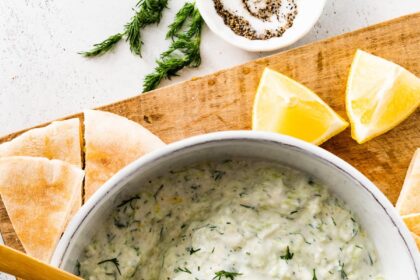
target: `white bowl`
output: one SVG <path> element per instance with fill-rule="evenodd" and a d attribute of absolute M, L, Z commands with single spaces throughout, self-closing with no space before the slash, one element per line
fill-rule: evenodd
<path fill-rule="evenodd" d="M 322 182 L 337 196 L 346 202 L 349 208 L 357 215 L 362 226 L 366 231 L 376 247 L 385 279 L 420 280 L 420 257 L 413 239 L 395 209 L 383 194 L 370 181 L 354 168 L 347 163 L 323 149 L 294 138 L 270 133 L 247 131 L 234 131 L 214 133 L 195 137 L 174 143 L 143 157 L 126 167 L 107 182 L 79 211 L 66 230 L 57 247 L 52 260 L 52 264 L 71 272 L 75 272 L 75 266 L 78 258 L 95 233 L 121 201 L 138 193 L 144 182 L 153 177 L 172 168 L 205 160 L 219 159 L 229 157 L 248 157 L 277 162 L 303 171 L 315 177 Z"/>
<path fill-rule="evenodd" d="M 224 23 L 222 17 L 219 16 L 216 11 L 213 0 L 197 0 L 196 4 L 200 12 L 208 27 L 217 35 L 229 43 L 244 50 L 256 52 L 259 51 L 271 51 L 291 45 L 308 33 L 318 20 L 323 10 L 327 0 L 296 0 L 298 11 L 292 27 L 286 30 L 286 32 L 280 37 L 276 37 L 266 40 L 251 40 L 236 34 L 227 26 Z"/>

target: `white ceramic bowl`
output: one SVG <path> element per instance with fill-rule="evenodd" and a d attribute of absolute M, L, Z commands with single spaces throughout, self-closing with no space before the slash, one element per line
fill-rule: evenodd
<path fill-rule="evenodd" d="M 219 16 L 216 11 L 213 0 L 197 0 L 196 4 L 200 12 L 208 27 L 217 35 L 231 44 L 242 49 L 255 52 L 260 51 L 272 51 L 291 45 L 308 33 L 316 23 L 322 13 L 323 10 L 327 0 L 295 0 L 298 7 L 298 12 L 292 27 L 287 30 L 281 37 L 276 37 L 266 40 L 251 40 L 235 34 L 229 27 L 224 24 L 222 17 Z"/>
<path fill-rule="evenodd" d="M 233 157 L 246 157 L 278 162 L 303 171 L 315 177 L 326 184 L 331 191 L 347 203 L 350 208 L 358 217 L 361 223 L 376 247 L 385 279 L 420 280 L 420 257 L 413 239 L 394 208 L 384 195 L 365 177 L 353 167 L 337 157 L 323 149 L 294 138 L 270 133 L 247 131 L 234 131 L 214 133 L 195 137 L 174 143 L 143 157 L 126 167 L 107 182 L 82 208 L 71 222 L 60 241 L 52 259 L 52 264 L 71 272 L 75 272 L 75 264 L 83 249 L 94 234 L 120 202 L 137 193 L 147 180 L 172 168 L 200 161 Z"/>

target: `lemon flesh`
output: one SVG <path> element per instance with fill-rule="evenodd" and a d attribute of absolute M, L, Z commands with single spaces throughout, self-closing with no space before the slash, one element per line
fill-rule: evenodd
<path fill-rule="evenodd" d="M 348 124 L 314 93 L 304 86 L 288 77 L 270 69 L 266 68 L 263 72 L 255 98 L 253 108 L 252 130 L 275 132 L 291 136 L 319 145 L 346 128 Z"/>
<path fill-rule="evenodd" d="M 370 54 L 358 49 L 352 64 L 347 84 L 346 95 L 346 105 L 347 111 L 351 124 L 352 138 L 359 143 L 363 143 L 394 128 L 416 110 L 420 103 L 420 79 L 405 69 L 398 65 L 379 57 Z"/>

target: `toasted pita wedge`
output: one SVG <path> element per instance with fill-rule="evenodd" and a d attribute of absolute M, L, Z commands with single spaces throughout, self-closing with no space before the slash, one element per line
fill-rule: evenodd
<path fill-rule="evenodd" d="M 123 117 L 111 113 L 94 110 L 88 110 L 84 112 L 85 134 L 85 169 L 86 173 L 85 186 L 85 200 L 91 197 L 95 191 L 99 188 L 110 178 L 121 169 L 138 158 L 151 151 L 159 148 L 165 145 L 159 138 L 140 125 Z"/>
<path fill-rule="evenodd" d="M 62 121 L 56 121 L 47 126 L 30 130 L 22 134 L 10 141 L 0 145 L 0 157 L 11 156 L 21 156 L 44 157 L 50 159 L 56 159 L 64 161 L 82 168 L 81 156 L 80 123 L 78 118 L 74 118 Z"/>
<path fill-rule="evenodd" d="M 48 262 L 63 231 L 67 220 L 70 214 L 72 204 L 79 194 L 84 174 L 81 169 L 73 165 L 57 160 L 49 160 L 44 158 L 28 157 L 6 157 L 0 159 L 0 194 L 16 233 L 27 253 L 40 260 Z"/>
<path fill-rule="evenodd" d="M 411 214 L 403 216 L 402 217 L 405 223 L 410 230 L 410 231 L 419 236 L 420 236 L 420 213 L 414 213 L 416 214 Z"/>
<path fill-rule="evenodd" d="M 24 133 L 10 141 L 0 145 L 0 157 L 11 156 L 21 156 L 44 157 L 50 159 L 58 159 L 82 168 L 81 151 L 80 122 L 78 118 L 74 118 L 62 121 L 56 121 L 47 126 L 30 130 Z M 82 189 L 80 189 L 80 196 L 74 203 L 72 213 L 74 214 L 78 211 L 82 204 Z"/>
<path fill-rule="evenodd" d="M 416 243 L 419 250 L 420 250 L 420 236 L 415 234 L 416 233 L 412 233 L 412 235 Z"/>
<path fill-rule="evenodd" d="M 415 153 L 411 162 L 400 194 L 396 206 L 397 210 L 399 211 L 401 215 L 406 215 L 414 213 L 420 213 L 420 148 L 418 148 Z"/>

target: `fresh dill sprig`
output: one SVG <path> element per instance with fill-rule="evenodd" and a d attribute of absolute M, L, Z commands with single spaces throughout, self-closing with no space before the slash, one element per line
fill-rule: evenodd
<path fill-rule="evenodd" d="M 291 253 L 289 247 L 290 246 L 287 246 L 285 255 L 279 257 L 282 259 L 287 260 L 291 260 L 293 258 L 294 254 L 295 253 Z"/>
<path fill-rule="evenodd" d="M 226 173 L 226 172 L 218 170 L 214 170 L 212 173 L 212 175 L 211 175 L 214 180 L 217 181 L 221 180 L 222 178 Z"/>
<path fill-rule="evenodd" d="M 187 31 L 185 33 L 185 37 L 189 38 L 194 36 L 197 35 L 201 35 L 202 26 L 203 24 L 203 20 L 199 11 L 195 6 L 194 10 L 191 15 L 191 20 L 189 23 L 189 27 Z"/>
<path fill-rule="evenodd" d="M 111 49 L 125 36 L 130 45 L 130 50 L 137 55 L 141 55 L 141 51 L 143 43 L 141 39 L 141 29 L 148 25 L 155 23 L 159 23 L 162 16 L 163 9 L 167 7 L 168 0 L 140 0 L 136 6 L 137 10 L 135 14 L 131 19 L 124 27 L 124 32 L 113 35 L 102 42 L 94 45 L 92 50 L 84 52 L 80 52 L 80 54 L 86 57 L 92 57 L 104 54 Z"/>
<path fill-rule="evenodd" d="M 252 206 L 244 204 L 240 204 L 240 206 L 245 208 L 253 210 L 258 212 L 255 206 Z"/>
<path fill-rule="evenodd" d="M 143 85 L 143 92 L 146 92 L 155 89 L 163 79 L 169 78 L 176 75 L 178 71 L 186 67 L 198 67 L 201 63 L 200 49 L 201 39 L 201 32 L 203 20 L 197 8 L 191 3 L 186 3 L 176 15 L 174 22 L 170 25 L 168 35 L 174 39 L 167 51 L 163 52 L 157 62 L 157 67 L 153 70 L 155 71 L 145 77 Z M 193 11 L 189 11 L 191 5 L 194 6 Z"/>
<path fill-rule="evenodd" d="M 89 51 L 84 52 L 80 52 L 78 53 L 86 57 L 91 57 L 101 55 L 105 53 L 114 47 L 121 39 L 123 35 L 124 34 L 118 33 L 116 34 L 111 36 L 102 42 L 97 44 L 93 44 L 94 48 Z"/>
<path fill-rule="evenodd" d="M 189 65 L 189 57 L 182 57 L 178 58 L 174 57 L 163 60 L 158 60 L 157 62 L 158 66 L 155 68 L 155 72 L 147 75 L 144 80 L 143 88 L 143 92 L 147 92 L 156 88 L 164 78 L 169 78 L 174 75 L 180 70 Z"/>
<path fill-rule="evenodd" d="M 234 280 L 235 277 L 242 275 L 241 273 L 234 272 L 230 272 L 222 270 L 222 271 L 215 272 L 215 277 L 214 277 L 211 279 L 221 280 L 222 278 L 223 277 L 227 279 Z"/>
<path fill-rule="evenodd" d="M 184 272 L 189 274 L 193 274 L 192 273 L 187 267 L 181 268 L 182 267 L 178 267 L 173 271 L 177 273 L 180 272 Z"/>
<path fill-rule="evenodd" d="M 126 39 L 130 44 L 130 49 L 134 54 L 140 55 L 142 46 L 141 34 L 140 30 L 146 26 L 155 23 L 159 23 L 162 16 L 163 9 L 167 7 L 168 0 L 140 0 L 136 6 L 138 10 L 129 23 L 125 25 L 125 29 Z"/>
<path fill-rule="evenodd" d="M 119 274 L 121 275 L 121 272 L 119 266 L 119 262 L 117 258 L 111 258 L 113 259 L 108 259 L 101 261 L 96 264 L 100 265 L 105 263 L 109 263 L 107 262 L 114 264 L 114 265 L 116 268 Z"/>
<path fill-rule="evenodd" d="M 129 204 L 132 209 L 134 209 L 134 208 L 131 203 L 136 200 L 141 199 L 141 197 L 137 195 L 135 195 L 135 196 L 126 200 L 123 200 L 118 206 L 117 204 L 117 208 L 119 208 L 128 204 Z"/>
<path fill-rule="evenodd" d="M 344 267 L 344 261 L 342 264 L 340 260 L 339 259 L 339 270 L 341 278 L 341 279 L 346 280 L 348 279 L 347 273 L 345 272 Z"/>
<path fill-rule="evenodd" d="M 76 272 L 75 273 L 76 276 L 80 276 L 81 274 L 81 270 L 80 272 L 81 266 L 81 265 L 78 259 L 77 259 L 75 267 Z"/>
<path fill-rule="evenodd" d="M 312 280 L 318 280 L 316 274 L 316 269 L 313 269 L 313 275 Z"/>
<path fill-rule="evenodd" d="M 190 255 L 192 255 L 197 252 L 201 250 L 201 248 L 195 249 L 192 247 L 188 247 L 186 248 L 187 252 L 189 252 Z"/>
<path fill-rule="evenodd" d="M 175 36 L 182 27 L 187 19 L 192 13 L 194 10 L 194 3 L 186 3 L 177 13 L 175 17 L 175 19 L 173 23 L 169 25 L 169 29 L 166 35 L 166 39 L 171 38 Z"/>

